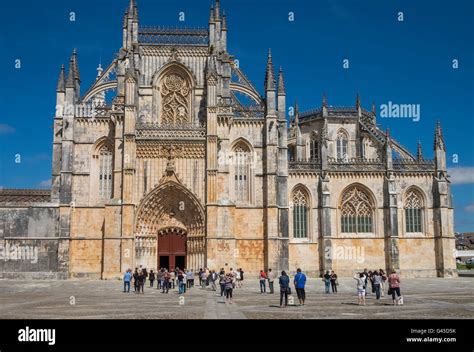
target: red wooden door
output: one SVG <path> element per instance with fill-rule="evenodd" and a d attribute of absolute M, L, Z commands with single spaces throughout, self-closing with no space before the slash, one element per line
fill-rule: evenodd
<path fill-rule="evenodd" d="M 175 233 L 167 233 L 159 235 L 158 240 L 158 268 L 160 265 L 160 257 L 165 256 L 169 257 L 169 266 L 168 270 L 173 270 L 176 265 L 176 256 L 186 256 L 186 236 Z"/>

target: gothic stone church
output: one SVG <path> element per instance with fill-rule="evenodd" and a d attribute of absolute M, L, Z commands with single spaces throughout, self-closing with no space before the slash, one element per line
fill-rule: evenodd
<path fill-rule="evenodd" d="M 174 29 L 159 27 L 140 27 L 136 2 L 131 0 L 123 21 L 123 44 L 116 58 L 104 70 L 99 66 L 96 81 L 82 92 L 77 54 L 74 50 L 67 72 L 61 68 L 57 90 L 57 107 L 54 119 L 51 190 L 4 189 L 0 193 L 0 235 L 5 248 L 20 248 L 20 254 L 31 248 L 38 249 L 37 262 L 20 258 L 0 261 L 1 277 L 111 278 L 120 276 L 124 270 L 142 265 L 150 269 L 161 267 L 214 268 L 242 267 L 247 274 L 270 268 L 293 272 L 298 266 L 311 275 L 318 275 L 326 270 L 334 270 L 342 277 L 361 269 L 396 268 L 405 277 L 455 276 L 453 213 L 444 142 L 440 125 L 435 126 L 434 161 L 423 158 L 420 145 L 416 156 L 377 126 L 375 110 L 364 110 L 357 95 L 356 105 L 349 107 L 329 107 L 325 96 L 314 110 L 299 113 L 297 106 L 288 121 L 283 70 L 275 74 L 272 55 L 268 55 L 263 96 L 240 69 L 227 49 L 227 24 L 218 0 L 211 9 L 208 27 L 204 29 Z"/>

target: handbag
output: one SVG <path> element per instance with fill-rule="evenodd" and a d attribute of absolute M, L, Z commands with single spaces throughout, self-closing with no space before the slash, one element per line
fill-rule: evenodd
<path fill-rule="evenodd" d="M 387 293 L 389 294 L 387 295 L 390 295 L 392 294 L 392 289 L 390 286 Z"/>

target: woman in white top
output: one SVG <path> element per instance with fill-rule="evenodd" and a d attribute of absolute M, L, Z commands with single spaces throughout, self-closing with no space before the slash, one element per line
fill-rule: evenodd
<path fill-rule="evenodd" d="M 365 281 L 365 277 L 364 273 L 357 273 L 354 275 L 354 279 L 357 281 L 357 285 L 358 301 L 359 305 L 366 305 L 365 298 L 365 287 L 364 289 Z"/>

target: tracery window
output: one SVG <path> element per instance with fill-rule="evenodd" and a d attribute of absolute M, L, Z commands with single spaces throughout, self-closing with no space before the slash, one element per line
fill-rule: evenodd
<path fill-rule="evenodd" d="M 298 189 L 293 192 L 292 200 L 293 204 L 293 238 L 308 238 L 308 216 L 309 210 L 308 203 L 308 198 L 305 191 Z"/>
<path fill-rule="evenodd" d="M 173 72 L 166 76 L 163 80 L 161 88 L 161 98 L 162 102 L 161 117 L 162 124 L 181 124 L 190 122 L 190 88 L 187 80 L 176 72 Z"/>
<path fill-rule="evenodd" d="M 111 150 L 106 146 L 102 146 L 99 151 L 99 197 L 104 200 L 110 199 L 112 194 L 112 184 L 113 162 L 113 155 Z"/>
<path fill-rule="evenodd" d="M 357 187 L 353 187 L 346 191 L 345 191 L 342 197 L 341 208 L 341 229 L 343 233 L 369 233 L 373 232 L 373 208 L 371 204 L 369 196 L 364 191 Z"/>
<path fill-rule="evenodd" d="M 239 145 L 234 150 L 234 156 L 235 160 L 234 167 L 234 189 L 236 201 L 243 203 L 249 202 L 249 164 L 250 154 L 249 150 L 244 147 Z"/>
<path fill-rule="evenodd" d="M 411 233 L 422 233 L 422 226 L 423 204 L 422 198 L 419 193 L 411 189 L 406 195 L 404 204 L 406 225 L 406 232 Z"/>
<path fill-rule="evenodd" d="M 347 134 L 343 131 L 342 130 L 338 132 L 337 137 L 336 143 L 337 155 L 337 159 L 347 160 L 348 156 L 348 139 Z"/>

